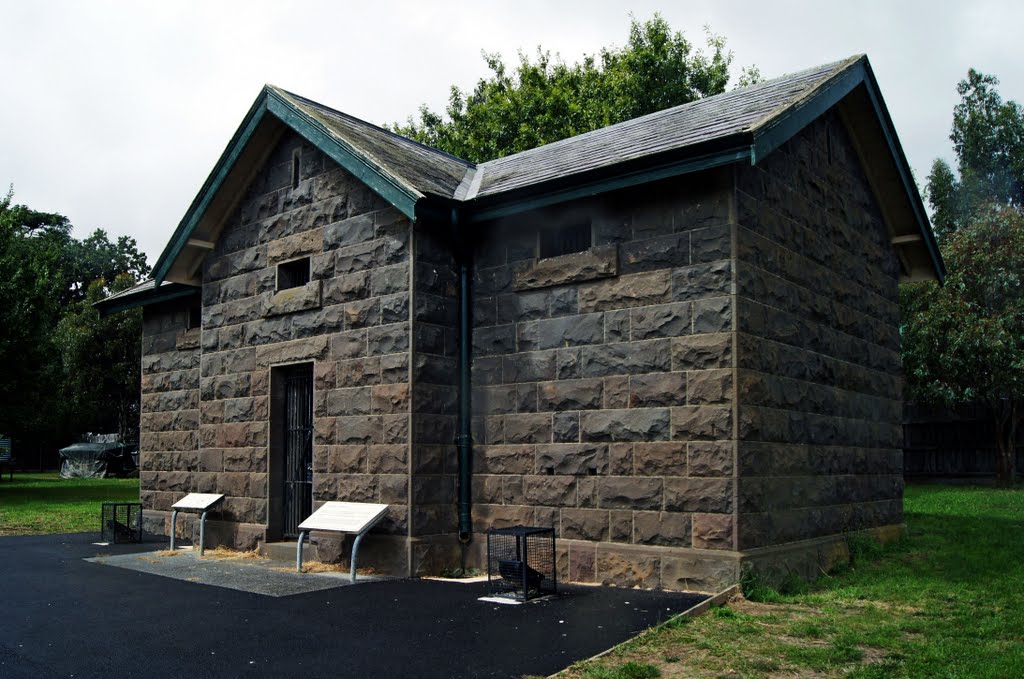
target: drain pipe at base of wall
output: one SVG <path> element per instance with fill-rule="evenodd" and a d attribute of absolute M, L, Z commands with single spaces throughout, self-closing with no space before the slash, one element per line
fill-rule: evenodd
<path fill-rule="evenodd" d="M 470 276 L 471 250 L 464 240 L 457 209 L 452 208 L 451 221 L 456 239 L 459 275 L 459 358 L 458 362 L 459 384 L 459 394 L 458 433 L 455 440 L 458 452 L 458 539 L 463 544 L 468 544 L 472 538 L 471 497 L 472 469 L 471 390 L 471 325 Z"/>

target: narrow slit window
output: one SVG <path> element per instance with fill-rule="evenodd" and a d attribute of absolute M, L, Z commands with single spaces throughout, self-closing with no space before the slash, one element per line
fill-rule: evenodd
<path fill-rule="evenodd" d="M 549 229 L 542 230 L 540 234 L 540 248 L 539 257 L 542 259 L 586 251 L 592 244 L 592 231 L 590 221 L 578 222 Z"/>
<path fill-rule="evenodd" d="M 310 258 L 306 257 L 304 258 L 279 264 L 277 268 L 277 288 L 279 291 L 297 287 L 307 284 L 310 280 Z"/>
<path fill-rule="evenodd" d="M 301 175 L 301 149 L 296 148 L 293 152 L 292 156 L 291 175 L 291 185 L 292 189 L 297 188 L 299 184 Z"/>
<path fill-rule="evenodd" d="M 197 329 L 201 327 L 201 321 L 202 317 L 201 306 L 200 304 L 195 304 L 189 308 L 189 312 L 187 322 L 187 330 Z"/>

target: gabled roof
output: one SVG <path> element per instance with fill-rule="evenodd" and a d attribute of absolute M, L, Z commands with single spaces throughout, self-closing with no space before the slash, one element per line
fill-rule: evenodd
<path fill-rule="evenodd" d="M 360 151 L 368 161 L 388 170 L 402 183 L 423 195 L 452 197 L 472 163 L 435 149 L 284 90 L 268 85 L 269 89 L 282 98 L 287 100 L 313 120 L 320 122 L 326 130 L 340 141 Z"/>
<path fill-rule="evenodd" d="M 240 193 L 266 151 L 284 128 L 293 129 L 413 220 L 429 208 L 458 208 L 463 222 L 481 221 L 571 199 L 739 161 L 756 163 L 830 108 L 838 105 L 854 136 L 863 138 L 862 150 L 881 166 L 868 174 L 881 198 L 895 245 L 910 254 L 902 258 L 911 275 L 944 277 L 944 269 L 921 199 L 866 56 L 860 55 L 686 104 L 478 165 L 426 146 L 274 86 L 265 86 L 153 268 L 155 281 L 163 282 L 174 266 L 179 283 L 194 280 L 199 265 L 218 236 L 221 222 L 233 203 L 231 195 Z"/>
<path fill-rule="evenodd" d="M 466 198 L 484 197 L 648 157 L 728 138 L 758 129 L 861 57 L 854 58 L 821 66 L 660 111 L 543 146 L 481 164 L 477 171 L 482 175 L 477 193 Z"/>

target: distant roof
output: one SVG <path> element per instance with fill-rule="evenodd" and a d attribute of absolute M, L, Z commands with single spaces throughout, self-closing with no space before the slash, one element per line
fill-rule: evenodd
<path fill-rule="evenodd" d="M 163 280 L 158 286 L 154 280 L 150 279 L 129 288 L 110 295 L 94 304 L 103 316 L 130 308 L 199 294 L 199 288 Z"/>
<path fill-rule="evenodd" d="M 282 123 L 299 133 L 412 220 L 432 208 L 435 215 L 456 207 L 466 222 L 480 221 L 545 205 L 739 161 L 756 163 L 832 107 L 856 99 L 855 123 L 870 142 L 864 145 L 875 163 L 886 165 L 878 173 L 896 219 L 902 248 L 914 250 L 912 260 L 916 275 L 943 277 L 945 271 L 921 199 L 866 56 L 858 55 L 688 103 L 502 158 L 474 164 L 271 85 L 265 86 L 182 220 L 154 268 L 154 281 L 163 283 L 166 278 L 196 285 L 199 266 L 213 245 L 233 200 L 263 157 L 254 149 L 272 143 Z"/>

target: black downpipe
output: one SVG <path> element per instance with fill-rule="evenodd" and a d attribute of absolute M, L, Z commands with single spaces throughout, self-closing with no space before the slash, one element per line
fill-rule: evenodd
<path fill-rule="evenodd" d="M 453 208 L 451 218 L 456 237 L 459 274 L 459 410 L 458 433 L 456 440 L 458 452 L 458 504 L 459 540 L 465 544 L 472 540 L 471 496 L 472 470 L 471 391 L 471 324 L 470 287 L 471 273 L 470 268 L 471 248 L 464 238 L 458 219 L 458 212 Z"/>

